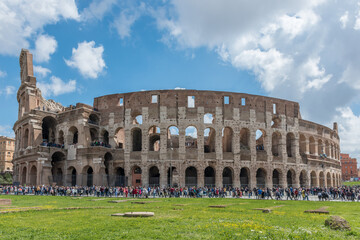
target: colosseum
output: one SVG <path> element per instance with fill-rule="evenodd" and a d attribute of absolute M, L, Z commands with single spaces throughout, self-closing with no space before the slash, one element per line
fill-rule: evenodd
<path fill-rule="evenodd" d="M 22 50 L 20 55 L 21 83 L 17 95 L 19 106 L 18 119 L 13 127 L 16 137 L 16 151 L 13 159 L 15 180 L 23 185 L 55 184 L 67 186 L 76 185 L 143 186 L 181 186 L 252 187 L 322 187 L 339 186 L 341 182 L 341 171 L 339 157 L 340 150 L 337 124 L 333 123 L 333 129 L 302 119 L 298 102 L 240 93 L 213 91 L 183 90 L 157 90 L 107 95 L 95 98 L 92 106 L 80 103 L 66 107 L 51 100 L 44 99 L 36 85 L 36 78 L 33 73 L 32 54 L 27 50 Z"/>

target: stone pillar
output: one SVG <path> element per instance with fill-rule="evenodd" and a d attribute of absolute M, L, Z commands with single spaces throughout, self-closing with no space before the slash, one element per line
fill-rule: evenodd
<path fill-rule="evenodd" d="M 281 134 L 280 145 L 280 150 L 281 148 L 279 155 L 281 154 L 284 165 L 285 164 L 287 163 L 288 155 L 287 156 L 286 141 L 286 133 L 284 130 Z"/>
<path fill-rule="evenodd" d="M 300 186 L 300 180 L 299 182 L 300 179 L 299 178 L 300 174 L 296 173 L 299 171 L 296 171 L 295 174 L 295 180 L 293 185 L 295 188 L 299 188 Z"/>
<path fill-rule="evenodd" d="M 267 171 L 266 180 L 265 188 L 266 187 L 271 189 L 273 186 L 272 172 L 269 168 Z"/>
<path fill-rule="evenodd" d="M 217 165 L 215 169 L 216 173 L 215 171 L 215 186 L 217 187 L 221 187 L 223 186 L 222 182 L 223 184 L 222 173 L 223 171 L 222 166 Z"/>
<path fill-rule="evenodd" d="M 257 169 L 255 168 L 250 168 L 250 185 L 249 183 L 251 190 L 254 188 L 256 188 L 257 184 L 256 177 L 256 173 Z"/>
<path fill-rule="evenodd" d="M 282 168 L 281 173 L 279 177 L 280 178 L 279 181 L 280 185 L 282 188 L 286 188 L 287 186 L 287 177 L 285 169 L 283 169 Z"/>
<path fill-rule="evenodd" d="M 141 180 L 141 186 L 146 187 L 149 185 L 149 175 L 148 168 L 144 166 L 145 167 L 140 168 L 142 169 Z"/>
<path fill-rule="evenodd" d="M 179 126 L 179 157 L 180 159 L 185 160 L 186 155 L 185 140 L 185 130 L 184 128 Z"/>
<path fill-rule="evenodd" d="M 160 183 L 159 181 L 160 187 L 164 187 L 167 186 L 167 172 L 168 166 L 165 164 L 160 164 L 159 168 L 160 178 Z"/>
<path fill-rule="evenodd" d="M 240 182 L 240 168 L 238 168 L 236 167 L 233 172 L 233 187 L 238 188 L 240 188 L 241 187 Z"/>
<path fill-rule="evenodd" d="M 198 187 L 204 187 L 204 168 L 199 168 L 196 170 L 198 170 L 197 174 L 198 178 Z"/>
<path fill-rule="evenodd" d="M 305 142 L 305 154 L 310 154 L 310 148 L 309 143 L 310 145 L 309 140 L 310 139 L 306 139 Z"/>

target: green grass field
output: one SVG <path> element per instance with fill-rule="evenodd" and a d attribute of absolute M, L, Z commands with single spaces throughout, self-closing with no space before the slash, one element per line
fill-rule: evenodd
<path fill-rule="evenodd" d="M 343 185 L 348 186 L 360 186 L 360 182 L 359 181 L 357 182 L 343 182 Z"/>
<path fill-rule="evenodd" d="M 157 201 L 144 204 L 133 204 L 129 201 L 120 203 L 109 203 L 109 199 L 94 201 L 87 197 L 79 199 L 68 197 L 38 196 L 1 196 L 0 198 L 12 198 L 12 205 L 0 207 L 0 239 L 360 239 L 360 202 L 318 202 L 229 199 L 148 199 L 140 201 Z M 315 209 L 327 206 L 331 215 L 340 215 L 350 222 L 353 231 L 334 231 L 324 226 L 324 222 L 328 215 L 308 214 L 304 210 Z M 109 216 L 114 213 L 121 213 L 130 211 L 150 211 L 155 213 L 155 217 L 147 218 L 135 218 L 115 217 Z M 280 205 L 284 206 L 273 208 L 271 213 L 264 213 L 253 208 L 269 208 Z M 209 208 L 208 205 L 226 205 L 226 208 Z M 70 207 L 87 207 L 87 209 L 63 209 Z M 184 206 L 175 206 L 182 203 Z"/>

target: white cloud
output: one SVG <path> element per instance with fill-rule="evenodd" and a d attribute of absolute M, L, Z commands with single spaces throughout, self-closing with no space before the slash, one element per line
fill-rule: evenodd
<path fill-rule="evenodd" d="M 174 90 L 185 90 L 186 88 L 179 87 L 175 87 Z"/>
<path fill-rule="evenodd" d="M 71 19 L 78 20 L 79 18 L 78 12 L 75 0 L 64 0 L 60 1 L 56 0 L 49 0 L 45 1 L 41 0 L 2 0 L 0 3 L 0 54 L 4 54 L 17 56 L 22 48 L 29 48 L 29 40 L 43 30 L 43 27 L 49 24 L 54 24 L 63 19 Z"/>
<path fill-rule="evenodd" d="M 38 62 L 48 62 L 50 59 L 50 55 L 54 53 L 56 50 L 57 46 L 57 42 L 53 36 L 44 35 L 40 35 L 35 42 L 34 59 Z"/>
<path fill-rule="evenodd" d="M 261 82 L 264 89 L 268 91 L 273 91 L 275 87 L 285 81 L 289 78 L 289 74 L 287 70 L 291 68 L 292 63 L 292 59 L 283 55 L 283 54 L 275 49 L 271 49 L 268 51 L 262 51 L 258 49 L 253 50 L 246 50 L 242 52 L 238 55 L 234 57 L 233 61 L 233 65 L 240 68 L 251 69 L 258 77 Z"/>
<path fill-rule="evenodd" d="M 229 0 L 225 1 L 201 0 L 196 1 L 186 0 L 173 0 L 169 3 L 149 10 L 150 15 L 156 19 L 157 26 L 163 35 L 161 40 L 170 47 L 182 50 L 204 47 L 219 54 L 221 60 L 231 64 L 236 68 L 248 71 L 254 74 L 255 79 L 260 82 L 262 88 L 271 96 L 293 100 L 300 103 L 302 116 L 316 122 L 325 123 L 336 114 L 336 108 L 350 104 L 359 95 L 360 83 L 360 71 L 358 67 L 360 60 L 360 55 L 355 53 L 360 52 L 360 35 L 352 28 L 344 27 L 351 24 L 359 24 L 360 30 L 360 18 L 358 0 L 352 0 L 344 2 L 317 0 L 293 1 Z"/>
<path fill-rule="evenodd" d="M 132 26 L 135 22 L 145 11 L 146 6 L 142 2 L 139 6 L 135 7 L 131 7 L 121 11 L 119 16 L 114 20 L 113 25 L 122 40 L 123 39 L 131 36 L 131 28 Z"/>
<path fill-rule="evenodd" d="M 87 8 L 85 8 L 81 14 L 81 19 L 84 21 L 95 19 L 100 20 L 103 18 L 106 13 L 108 13 L 117 2 L 116 0 L 93 0 Z"/>
<path fill-rule="evenodd" d="M 33 67 L 35 75 L 35 76 L 37 75 L 41 78 L 43 78 L 47 76 L 47 75 L 51 73 L 51 70 L 43 67 L 41 66 L 34 65 Z"/>
<path fill-rule="evenodd" d="M 57 77 L 53 76 L 50 79 L 50 83 L 40 82 L 37 83 L 38 89 L 39 87 L 41 91 L 43 95 L 43 96 L 47 97 L 52 96 L 57 96 L 63 94 L 74 92 L 76 89 L 76 80 L 69 80 L 67 83 Z"/>
<path fill-rule="evenodd" d="M 356 116 L 353 112 L 350 107 L 346 107 L 337 109 L 337 114 L 334 119 L 335 122 L 338 122 L 338 128 L 341 141 L 341 153 L 350 153 L 354 157 L 360 158 L 360 144 L 359 146 L 360 138 L 360 116 Z"/>
<path fill-rule="evenodd" d="M 4 71 L 1 71 L 0 69 L 0 78 L 3 77 L 4 77 L 8 74 Z"/>
<path fill-rule="evenodd" d="M 197 138 L 197 129 L 195 127 L 191 126 L 189 127 L 187 127 L 185 131 L 186 136 L 189 136 L 193 138 Z"/>
<path fill-rule="evenodd" d="M 349 20 L 349 15 L 347 10 L 344 14 L 344 15 L 341 16 L 339 20 L 341 24 L 341 26 L 343 29 L 347 27 L 346 26 Z"/>
<path fill-rule="evenodd" d="M 3 89 L 0 89 L 0 95 L 5 94 L 7 96 L 11 95 L 15 93 L 15 87 L 13 86 L 7 86 Z"/>
<path fill-rule="evenodd" d="M 71 67 L 77 68 L 84 77 L 91 78 L 97 78 L 99 74 L 103 71 L 106 66 L 105 62 L 103 58 L 103 53 L 104 49 L 102 45 L 95 47 L 95 42 L 93 41 L 88 42 L 84 41 L 85 42 L 78 43 L 78 49 L 72 48 L 72 55 L 70 60 L 65 60 L 66 64 Z"/>
<path fill-rule="evenodd" d="M 5 90 L 6 95 L 11 95 L 15 93 L 15 87 L 13 86 L 7 86 L 6 85 Z"/>
<path fill-rule="evenodd" d="M 0 136 L 14 137 L 15 136 L 11 126 L 5 125 L 0 125 Z"/>

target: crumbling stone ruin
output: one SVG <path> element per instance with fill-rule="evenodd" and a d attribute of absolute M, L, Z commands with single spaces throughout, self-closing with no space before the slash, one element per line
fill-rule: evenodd
<path fill-rule="evenodd" d="M 51 100 L 44 99 L 36 85 L 36 79 L 33 73 L 32 54 L 27 50 L 22 50 L 20 55 L 21 85 L 17 94 L 19 105 L 18 121 L 13 125 L 16 136 L 16 149 L 13 162 L 15 181 L 28 185 L 51 184 L 65 185 L 156 186 L 231 186 L 266 187 L 279 186 L 308 187 L 313 186 L 326 187 L 341 185 L 340 151 L 337 124 L 334 123 L 333 129 L 302 119 L 298 103 L 280 99 L 241 93 L 188 90 L 158 90 L 108 95 L 95 98 L 93 106 L 79 103 L 75 106 L 65 107 Z"/>

